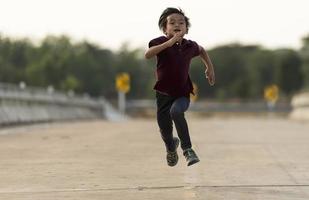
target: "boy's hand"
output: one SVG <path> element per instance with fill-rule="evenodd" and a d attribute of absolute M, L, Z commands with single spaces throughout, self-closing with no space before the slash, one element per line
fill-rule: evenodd
<path fill-rule="evenodd" d="M 206 78 L 207 78 L 210 85 L 213 86 L 215 83 L 215 77 L 214 70 L 213 69 L 209 70 L 208 67 L 205 72 Z"/>
<path fill-rule="evenodd" d="M 173 37 L 168 40 L 167 42 L 169 47 L 173 46 L 176 42 L 180 42 L 184 34 L 180 31 L 178 32 L 176 32 Z"/>

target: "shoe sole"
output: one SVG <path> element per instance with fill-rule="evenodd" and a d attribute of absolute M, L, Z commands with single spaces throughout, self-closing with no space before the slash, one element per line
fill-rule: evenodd
<path fill-rule="evenodd" d="M 201 160 L 197 159 L 195 159 L 191 160 L 190 162 L 188 162 L 187 166 L 190 166 L 199 162 Z"/>

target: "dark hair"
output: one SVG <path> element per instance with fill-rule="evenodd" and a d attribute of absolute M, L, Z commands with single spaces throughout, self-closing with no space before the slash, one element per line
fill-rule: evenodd
<path fill-rule="evenodd" d="M 184 12 L 180 9 L 169 7 L 165 9 L 162 13 L 159 19 L 159 20 L 158 24 L 160 29 L 163 30 L 166 28 L 167 21 L 167 17 L 172 14 L 179 14 L 184 16 L 186 25 L 187 27 L 187 32 L 188 30 L 191 25 L 189 21 L 189 18 L 186 16 L 185 16 Z"/>

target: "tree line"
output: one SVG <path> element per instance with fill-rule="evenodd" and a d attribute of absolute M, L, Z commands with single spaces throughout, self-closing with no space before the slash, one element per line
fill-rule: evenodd
<path fill-rule="evenodd" d="M 67 36 L 47 36 L 38 45 L 26 38 L 16 39 L 0 35 L 0 82 L 15 83 L 25 82 L 27 85 L 45 87 L 52 86 L 56 89 L 66 91 L 73 91 L 77 93 L 86 93 L 94 97 L 103 96 L 107 98 L 116 98 L 117 94 L 115 87 L 115 78 L 118 73 L 126 72 L 130 75 L 131 87 L 128 97 L 132 99 L 145 98 L 154 98 L 152 88 L 155 82 L 155 59 L 145 60 L 143 56 L 145 48 L 131 49 L 125 43 L 117 52 L 86 41 L 74 42 Z M 302 39 L 302 46 L 300 50 L 288 49 L 279 49 L 271 50 L 258 45 L 247 45 L 236 43 L 223 45 L 207 50 L 214 64 L 216 75 L 216 87 L 210 87 L 205 78 L 203 65 L 200 59 L 194 58 L 191 65 L 190 74 L 191 78 L 198 87 L 198 94 L 202 98 L 228 99 L 232 98 L 243 99 L 258 99 L 263 98 L 263 92 L 265 87 L 272 84 L 278 85 L 282 96 L 289 97 L 302 89 L 309 87 L 309 35 Z"/>

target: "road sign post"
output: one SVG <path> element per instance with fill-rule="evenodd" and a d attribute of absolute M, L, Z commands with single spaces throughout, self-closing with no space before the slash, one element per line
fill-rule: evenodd
<path fill-rule="evenodd" d="M 271 111 L 273 110 L 279 97 L 279 89 L 277 85 L 269 85 L 271 86 L 267 86 L 264 90 L 264 99 L 266 100 L 268 109 Z"/>
<path fill-rule="evenodd" d="M 125 113 L 126 107 L 126 93 L 129 92 L 130 88 L 130 77 L 128 73 L 121 73 L 116 76 L 116 88 L 118 92 L 118 110 L 119 108 L 120 112 Z"/>

